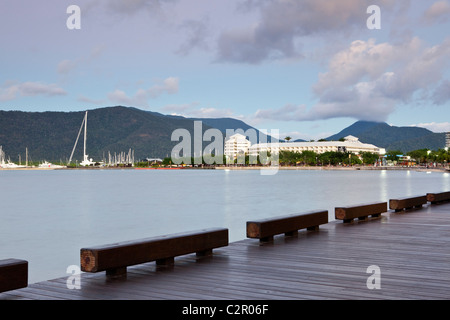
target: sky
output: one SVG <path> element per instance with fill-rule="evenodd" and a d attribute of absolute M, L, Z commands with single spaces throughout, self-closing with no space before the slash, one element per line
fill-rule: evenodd
<path fill-rule="evenodd" d="M 385 122 L 397 126 L 421 126 L 436 132 L 450 131 L 450 0 L 429 1 L 417 0 L 135 0 L 1 0 L 0 5 L 0 110 L 43 111 L 80 111 L 119 105 L 163 113 L 202 118 L 233 117 L 259 129 L 278 130 L 283 135 L 307 140 L 325 138 L 360 120 Z M 380 11 L 372 11 L 374 4 Z"/>

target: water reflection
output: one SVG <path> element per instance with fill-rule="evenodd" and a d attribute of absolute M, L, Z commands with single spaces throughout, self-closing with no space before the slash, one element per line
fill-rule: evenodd
<path fill-rule="evenodd" d="M 246 238 L 245 221 L 314 210 L 328 210 L 330 220 L 334 220 L 334 207 L 381 201 L 386 201 L 390 198 L 403 197 L 450 190 L 450 175 L 446 173 L 407 171 L 339 171 L 320 170 L 302 171 L 281 170 L 275 175 L 261 176 L 259 170 L 228 171 L 220 170 L 177 170 L 173 171 L 141 170 L 64 170 L 60 171 L 0 171 L 1 220 L 0 233 L 0 259 L 13 257 L 30 260 L 30 282 L 45 280 L 63 276 L 68 265 L 79 264 L 79 251 L 81 247 L 212 227 L 229 227 L 231 242 Z M 52 267 L 48 265 L 48 256 L 53 256 Z"/>

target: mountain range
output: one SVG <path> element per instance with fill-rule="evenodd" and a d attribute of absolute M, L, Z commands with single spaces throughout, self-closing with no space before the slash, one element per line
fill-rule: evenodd
<path fill-rule="evenodd" d="M 183 140 L 171 141 L 172 133 L 177 129 L 186 129 L 191 135 L 191 150 L 194 155 L 194 131 L 195 121 L 201 120 L 202 136 L 206 130 L 214 128 L 219 129 L 225 138 L 226 129 L 241 129 L 245 131 L 249 129 L 256 129 L 239 120 L 229 118 L 213 119 L 197 119 L 162 114 L 130 107 L 115 106 L 88 110 L 87 131 L 87 155 L 97 161 L 108 158 L 108 153 L 113 154 L 123 152 L 127 153 L 131 148 L 134 152 L 135 159 L 170 157 L 173 148 Z M 67 162 L 73 149 L 85 115 L 85 111 L 77 112 L 40 112 L 0 111 L 0 145 L 8 158 L 15 162 L 19 162 L 19 154 L 24 161 L 27 148 L 31 161 L 58 161 Z M 73 162 L 83 160 L 83 135 L 81 135 L 77 144 L 73 157 Z M 211 141 L 204 141 L 203 148 L 212 143 Z"/>
<path fill-rule="evenodd" d="M 181 141 L 171 141 L 172 133 L 177 129 L 185 129 L 194 137 L 194 121 L 202 121 L 202 133 L 209 129 L 214 128 L 220 130 L 225 138 L 226 129 L 258 130 L 240 120 L 229 118 L 187 118 L 179 116 L 165 115 L 156 112 L 146 111 L 130 107 L 115 106 L 88 110 L 87 133 L 87 155 L 95 160 L 105 159 L 110 152 L 112 154 L 134 150 L 136 160 L 146 158 L 163 158 L 171 155 L 172 148 Z M 20 156 L 24 162 L 26 148 L 32 161 L 57 161 L 68 162 L 86 112 L 40 112 L 0 111 L 0 145 L 11 161 L 17 162 Z M 425 148 L 436 150 L 445 146 L 445 133 L 434 133 L 424 128 L 412 127 L 395 127 L 384 123 L 359 121 L 325 140 L 337 140 L 348 135 L 357 136 L 362 142 L 369 143 L 391 150 L 399 150 L 403 152 Z M 78 142 L 73 158 L 80 161 L 83 157 L 83 135 Z M 207 141 L 203 143 L 203 148 L 212 142 Z"/>
<path fill-rule="evenodd" d="M 383 147 L 387 150 L 396 150 L 405 153 L 413 150 L 424 149 L 438 150 L 445 147 L 445 133 L 435 133 L 427 129 L 419 127 L 402 127 L 392 126 L 383 122 L 378 122 L 358 121 L 336 134 L 325 139 L 328 140 L 338 140 L 343 137 L 350 135 L 358 137 L 361 142 L 373 144 L 379 147 Z"/>

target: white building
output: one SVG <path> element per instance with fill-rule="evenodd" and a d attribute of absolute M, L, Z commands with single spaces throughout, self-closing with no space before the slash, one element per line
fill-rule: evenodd
<path fill-rule="evenodd" d="M 446 135 L 446 148 L 449 148 L 450 150 L 450 132 L 447 132 Z"/>
<path fill-rule="evenodd" d="M 228 159 L 232 160 L 236 159 L 239 154 L 247 154 L 251 145 L 250 141 L 246 139 L 246 136 L 237 133 L 231 136 L 225 141 L 224 148 L 224 153 L 227 158 Z"/>
<path fill-rule="evenodd" d="M 348 152 L 356 154 L 359 154 L 363 152 L 367 152 L 376 153 L 382 155 L 386 153 L 385 149 L 377 147 L 371 144 L 367 144 L 360 142 L 358 138 L 353 136 L 348 136 L 343 139 L 346 141 L 329 141 L 307 142 L 300 142 L 274 143 L 256 144 L 251 146 L 248 151 L 250 155 L 258 155 L 262 152 L 268 152 L 277 154 L 281 151 L 301 152 L 306 151 L 312 151 L 318 154 L 328 152 Z"/>

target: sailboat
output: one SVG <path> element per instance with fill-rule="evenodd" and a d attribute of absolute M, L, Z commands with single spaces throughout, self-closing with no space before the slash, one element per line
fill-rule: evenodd
<path fill-rule="evenodd" d="M 0 146 L 0 168 L 9 169 L 13 169 L 24 168 L 26 167 L 22 165 L 18 165 L 12 162 L 11 161 L 10 159 L 6 160 L 6 154 L 5 153 L 2 149 L 2 146 Z M 5 163 L 5 159 L 6 161 Z"/>
<path fill-rule="evenodd" d="M 84 126 L 84 144 L 83 161 L 79 164 L 82 166 L 91 166 L 96 164 L 96 161 L 95 163 L 91 157 L 90 160 L 88 156 L 86 153 L 87 131 L 87 121 L 88 111 L 86 111 L 85 116 L 81 125 L 79 132 L 68 163 L 70 164 L 72 160 L 73 155 L 79 139 L 81 132 Z"/>
<path fill-rule="evenodd" d="M 2 168 L 5 164 L 5 154 L 2 149 L 2 146 L 0 146 L 0 168 Z"/>

